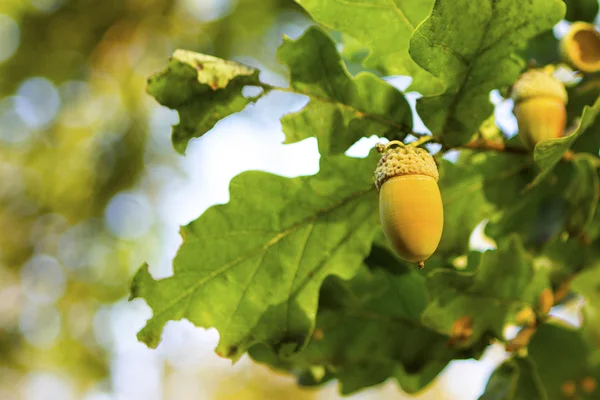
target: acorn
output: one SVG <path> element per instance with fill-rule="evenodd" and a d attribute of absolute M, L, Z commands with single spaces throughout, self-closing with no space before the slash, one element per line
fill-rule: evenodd
<path fill-rule="evenodd" d="M 439 173 L 433 157 L 424 149 L 409 146 L 397 141 L 393 141 L 385 145 L 378 145 L 377 150 L 383 154 L 375 171 L 375 181 L 379 194 L 379 204 L 381 225 L 386 238 L 397 255 L 405 261 L 417 263 L 420 269 L 424 268 L 424 262 L 434 253 L 438 246 L 441 238 L 443 226 L 443 207 L 441 195 L 438 185 Z"/>
<path fill-rule="evenodd" d="M 584 22 L 574 22 L 571 26 L 569 32 L 560 40 L 560 51 L 564 60 L 574 68 L 585 73 L 592 73 L 600 71 L 600 34 L 593 24 Z"/>
<path fill-rule="evenodd" d="M 522 74 L 512 87 L 512 97 L 514 101 L 514 107 L 513 112 L 517 119 L 519 130 L 519 135 L 523 144 L 532 150 L 539 141 L 563 136 L 566 124 L 566 114 L 567 92 L 563 84 L 547 70 L 541 69 L 533 69 Z"/>

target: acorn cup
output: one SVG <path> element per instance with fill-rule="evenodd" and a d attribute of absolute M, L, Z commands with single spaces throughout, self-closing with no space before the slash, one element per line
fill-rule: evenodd
<path fill-rule="evenodd" d="M 417 263 L 420 269 L 424 268 L 424 262 L 434 253 L 438 246 L 441 238 L 443 226 L 443 208 L 440 190 L 437 183 L 439 178 L 437 167 L 433 158 L 426 150 L 405 145 L 397 141 L 393 141 L 385 145 L 378 145 L 376 149 L 383 154 L 375 171 L 375 181 L 379 194 L 379 202 L 381 225 L 386 238 L 397 255 L 405 261 Z"/>
<path fill-rule="evenodd" d="M 569 32 L 560 40 L 560 50 L 562 58 L 575 69 L 585 73 L 592 73 L 600 71 L 600 34 L 593 24 L 584 22 L 574 22 L 571 26 Z"/>
<path fill-rule="evenodd" d="M 517 119 L 519 131 L 519 136 L 524 145 L 532 150 L 539 141 L 548 139 L 562 137 L 565 131 L 566 123 L 566 105 L 568 97 L 564 85 L 547 70 L 539 69 L 533 69 L 522 74 L 512 87 L 512 97 L 515 103 L 513 112 Z"/>

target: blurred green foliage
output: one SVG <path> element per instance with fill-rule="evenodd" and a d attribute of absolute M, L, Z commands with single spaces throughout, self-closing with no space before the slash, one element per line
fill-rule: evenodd
<path fill-rule="evenodd" d="M 110 347 L 103 342 L 107 327 L 98 330 L 97 310 L 126 296 L 132 263 L 140 252 L 151 255 L 159 234 L 156 222 L 134 239 L 113 231 L 105 220 L 108 204 L 120 193 L 140 192 L 139 184 L 148 167 L 166 165 L 176 169 L 177 156 L 170 146 L 158 147 L 149 136 L 150 122 L 157 105 L 145 93 L 147 76 L 162 64 L 177 47 L 230 57 L 235 56 L 252 57 L 274 65 L 275 54 L 268 54 L 272 47 L 263 45 L 281 23 L 296 23 L 304 17 L 293 2 L 283 0 L 222 2 L 226 7 L 214 15 L 199 2 L 163 0 L 92 0 L 22 1 L 5 0 L 0 3 L 0 16 L 18 27 L 18 35 L 0 39 L 0 46 L 17 46 L 15 53 L 0 63 L 0 298 L 3 304 L 0 322 L 0 394 L 15 392 L 15 384 L 30 371 L 46 370 L 68 374 L 82 393 L 109 375 Z M 140 190 L 152 205 L 155 186 Z"/>

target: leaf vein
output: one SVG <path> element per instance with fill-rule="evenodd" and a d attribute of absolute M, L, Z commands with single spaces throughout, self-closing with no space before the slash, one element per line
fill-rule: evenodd
<path fill-rule="evenodd" d="M 165 313 L 185 298 L 192 295 L 196 290 L 211 280 L 226 272 L 254 255 L 266 250 L 271 247 L 290 234 L 298 229 L 303 225 L 316 220 L 321 216 L 341 207 L 357 198 L 367 194 L 374 190 L 374 186 L 371 186 L 368 190 L 352 193 L 347 197 L 329 207 L 319 211 L 314 215 L 303 220 L 276 235 L 270 240 L 263 245 L 256 248 L 240 256 L 234 260 L 226 264 L 199 280 L 159 310 L 155 310 L 153 320 Z"/>

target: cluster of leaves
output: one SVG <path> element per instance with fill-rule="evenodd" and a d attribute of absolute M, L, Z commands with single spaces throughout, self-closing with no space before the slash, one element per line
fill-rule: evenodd
<path fill-rule="evenodd" d="M 412 113 L 403 93 L 369 71 L 351 77 L 334 41 L 319 27 L 311 27 L 297 40 L 285 38 L 277 57 L 290 73 L 290 86 L 282 89 L 260 81 L 258 70 L 219 58 L 178 50 L 165 70 L 149 78 L 148 90 L 160 103 L 179 112 L 180 122 L 173 129 L 174 148 L 183 154 L 189 140 L 203 135 L 221 120 L 276 89 L 309 97 L 306 108 L 281 119 L 287 144 L 316 136 L 321 154 L 320 171 L 314 176 L 286 178 L 262 172 L 248 171 L 232 179 L 228 204 L 214 206 L 181 230 L 183 243 L 174 261 L 174 275 L 155 281 L 145 264 L 133 279 L 131 298 L 144 298 L 155 313 L 137 337 L 152 347 L 157 347 L 166 322 L 186 318 L 199 327 L 217 327 L 221 337 L 216 352 L 235 361 L 247 351 L 255 360 L 297 375 L 301 385 L 315 385 L 336 378 L 344 394 L 394 378 L 407 393 L 424 389 L 452 359 L 477 358 L 492 341 L 506 342 L 510 349 L 531 348 L 525 357 L 518 350 L 492 374 L 483 399 L 554 399 L 566 395 L 594 399 L 594 382 L 600 379 L 600 365 L 592 350 L 600 344 L 592 322 L 600 306 L 596 285 L 600 282 L 600 232 L 597 117 L 600 107 L 597 94 L 571 92 L 571 103 L 580 106 L 568 116 L 575 129 L 572 135 L 539 143 L 533 154 L 518 146 L 518 138 L 507 140 L 500 134 L 482 142 L 477 136 L 494 111 L 488 93 L 511 85 L 526 67 L 531 44 L 564 17 L 567 8 L 561 0 L 415 0 L 399 2 L 388 0 L 297 0 L 321 25 L 342 32 L 349 45 L 343 53 L 349 57 L 368 50 L 364 65 L 383 74 L 411 75 L 413 89 L 425 95 L 417 102 L 417 111 L 443 150 L 461 150 L 455 163 L 438 156 L 445 222 L 441 244 L 423 272 L 396 258 L 382 237 L 378 217 L 378 202 L 372 174 L 379 157 L 373 152 L 366 158 L 352 158 L 343 154 L 358 138 L 373 135 L 402 141 L 412 130 Z M 547 321 L 548 308 L 572 298 L 576 293 L 587 296 L 586 321 L 579 331 Z M 469 239 L 476 226 L 487 220 L 486 233 L 498 247 L 483 253 L 470 250 Z M 503 333 L 506 324 L 522 325 L 524 334 L 507 343 Z M 254 97 L 244 96 L 244 87 L 260 87 L 261 93 Z"/>

